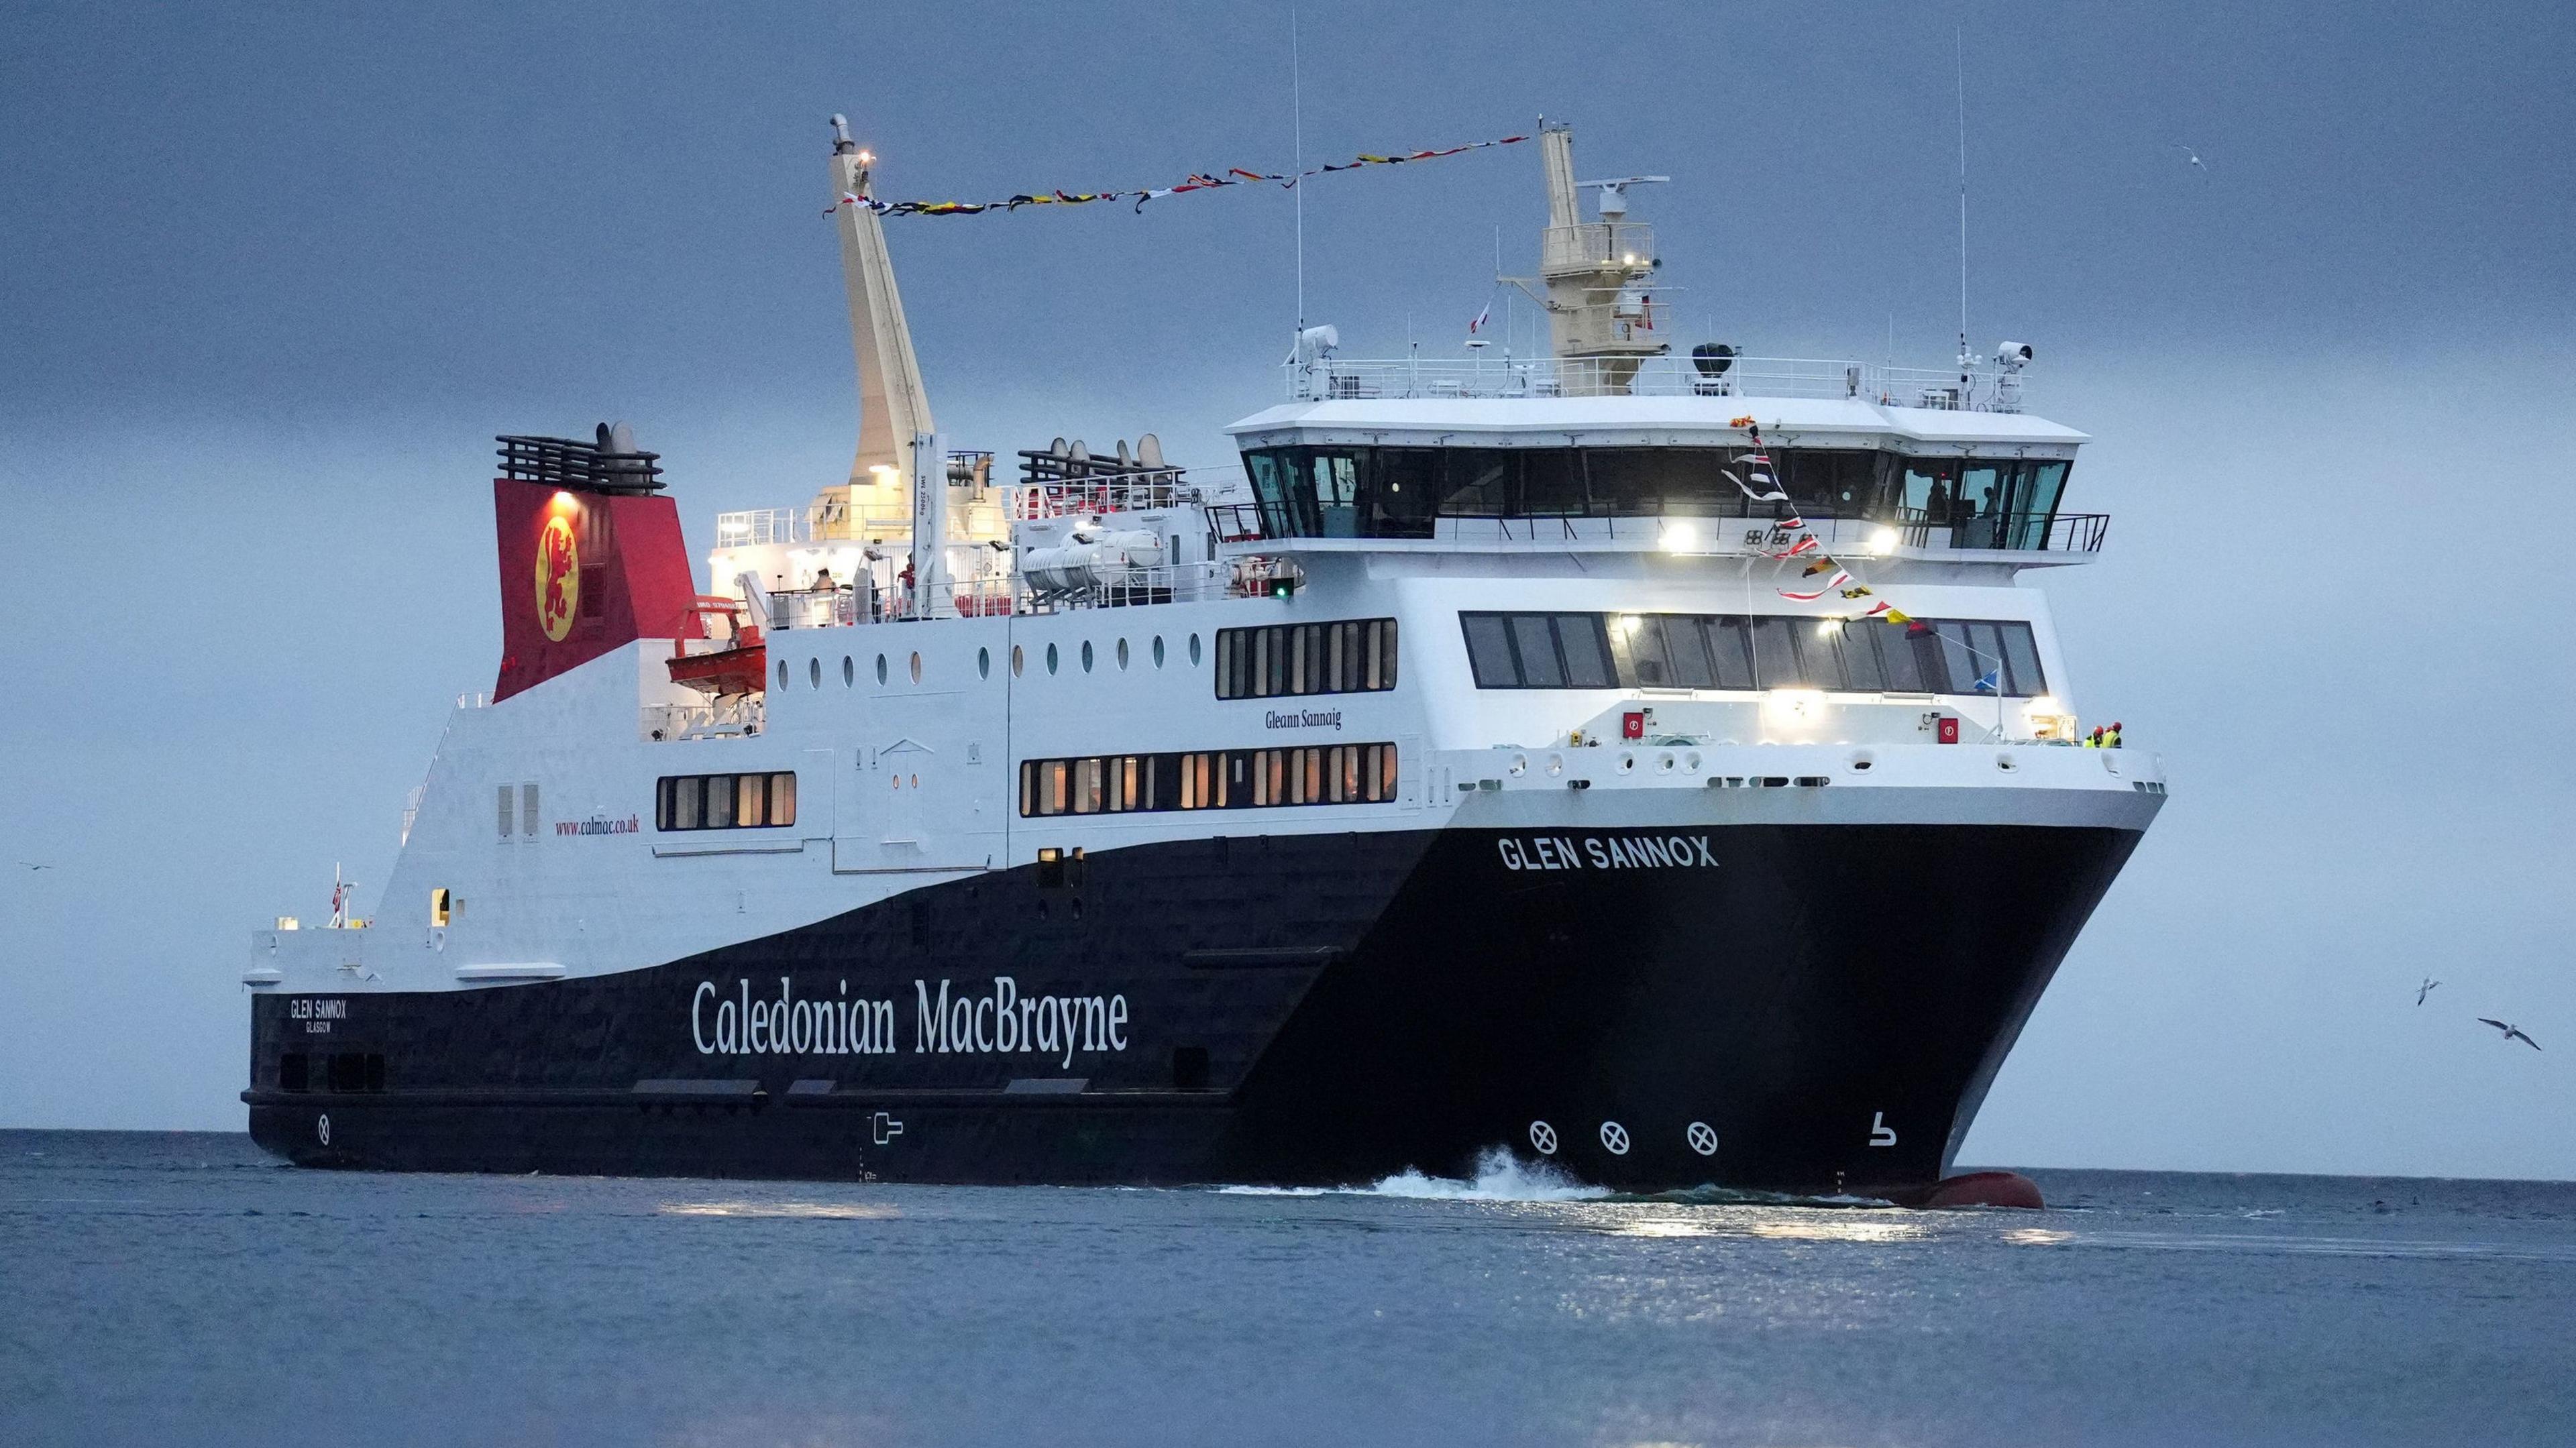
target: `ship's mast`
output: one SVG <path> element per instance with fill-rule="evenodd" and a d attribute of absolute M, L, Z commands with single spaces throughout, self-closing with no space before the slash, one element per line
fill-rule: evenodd
<path fill-rule="evenodd" d="M 1561 369 L 1568 393 L 1625 393 L 1641 359 L 1670 350 L 1657 328 L 1648 285 L 1658 265 L 1651 227 L 1626 220 L 1626 187 L 1668 179 L 1660 176 L 1637 176 L 1578 183 L 1572 163 L 1570 126 L 1543 125 L 1540 136 L 1550 218 L 1542 237 L 1541 271 L 1555 357 L 1582 364 Z M 1599 188 L 1600 220 L 1585 224 L 1579 217 L 1578 190 Z"/>
<path fill-rule="evenodd" d="M 840 202 L 842 197 L 871 197 L 873 156 L 851 139 L 845 118 L 835 115 L 832 173 L 860 403 L 860 431 L 849 481 L 853 489 L 851 504 L 868 511 L 909 512 L 913 438 L 935 430 L 878 215 L 868 207 Z"/>

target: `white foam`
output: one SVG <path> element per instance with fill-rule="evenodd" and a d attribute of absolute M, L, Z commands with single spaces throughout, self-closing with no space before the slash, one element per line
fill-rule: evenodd
<path fill-rule="evenodd" d="M 1431 1176 L 1412 1168 L 1384 1179 L 1369 1187 L 1354 1189 L 1365 1194 L 1411 1199 L 1516 1202 L 1535 1202 L 1597 1199 L 1609 1195 L 1608 1189 L 1579 1183 L 1548 1162 L 1521 1160 L 1506 1147 L 1495 1146 L 1480 1151 L 1471 1179 L 1459 1179 Z"/>
<path fill-rule="evenodd" d="M 1406 1199 L 1511 1202 L 1544 1202 L 1600 1199 L 1612 1195 L 1608 1188 L 1580 1184 L 1548 1162 L 1519 1160 L 1508 1148 L 1497 1146 L 1479 1152 L 1471 1179 L 1436 1177 L 1411 1168 L 1369 1185 L 1338 1187 L 1223 1186 L 1216 1189 L 1219 1194 L 1288 1197 L 1311 1197 L 1333 1195 L 1364 1195 Z"/>

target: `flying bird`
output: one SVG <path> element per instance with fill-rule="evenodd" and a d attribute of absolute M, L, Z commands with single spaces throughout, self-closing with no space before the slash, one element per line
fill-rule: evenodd
<path fill-rule="evenodd" d="M 54 868 L 50 864 L 19 861 L 22 866 L 32 871 L 40 871 Z"/>
<path fill-rule="evenodd" d="M 2179 143 L 2171 143 L 2173 148 L 2183 150 L 2186 155 L 2188 165 L 2201 171 L 2205 182 L 2209 180 L 2211 175 L 2210 169 L 2205 162 L 2192 147 Z"/>
<path fill-rule="evenodd" d="M 2490 1018 L 2477 1018 L 2483 1023 L 2499 1029 L 2506 1041 L 2519 1040 L 2539 1051 L 2538 1043 L 2517 1027 L 2507 1023 Z"/>
<path fill-rule="evenodd" d="M 2427 977 L 2419 988 L 2416 1004 L 2419 1008 L 2424 1003 L 2427 996 L 2431 990 L 2438 987 L 2442 982 Z"/>

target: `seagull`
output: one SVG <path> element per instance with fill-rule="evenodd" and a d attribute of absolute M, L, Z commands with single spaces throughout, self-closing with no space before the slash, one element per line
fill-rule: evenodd
<path fill-rule="evenodd" d="M 2516 1026 L 2490 1018 L 2477 1018 L 2483 1023 L 2495 1027 L 2501 1031 L 2506 1041 L 2520 1040 L 2537 1050 L 2541 1049 L 2535 1041 Z"/>
<path fill-rule="evenodd" d="M 2431 989 L 2437 988 L 2442 982 L 2427 977 L 2419 988 L 2416 1004 L 2419 1008 L 2424 1002 Z"/>
<path fill-rule="evenodd" d="M 53 868 L 51 864 L 18 861 L 23 867 L 32 871 L 41 871 Z"/>
<path fill-rule="evenodd" d="M 2183 150 L 2187 158 L 2187 165 L 2201 170 L 2205 182 L 2209 180 L 2211 175 L 2210 169 L 2193 148 L 2181 143 L 2171 143 L 2173 148 Z"/>

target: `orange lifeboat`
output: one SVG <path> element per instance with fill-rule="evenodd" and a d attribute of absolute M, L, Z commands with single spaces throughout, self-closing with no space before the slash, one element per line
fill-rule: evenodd
<path fill-rule="evenodd" d="M 698 596 L 693 603 L 694 611 L 702 615 L 723 615 L 729 623 L 729 644 L 725 647 L 697 654 L 687 653 L 687 640 L 676 640 L 668 666 L 672 681 L 716 698 L 762 692 L 766 681 L 766 650 L 761 628 L 745 619 L 741 602 L 725 596 Z"/>

